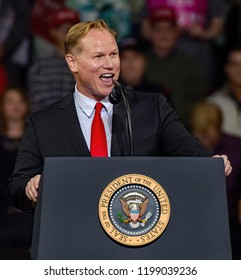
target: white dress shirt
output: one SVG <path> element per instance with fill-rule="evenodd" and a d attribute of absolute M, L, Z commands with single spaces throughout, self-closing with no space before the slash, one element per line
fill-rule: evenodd
<path fill-rule="evenodd" d="M 75 87 L 74 96 L 74 100 L 77 113 L 80 125 L 86 142 L 89 149 L 90 149 L 91 129 L 92 121 L 94 117 L 94 109 L 97 102 L 97 101 L 86 96 L 82 94 L 78 91 L 76 85 Z M 111 144 L 112 126 L 113 104 L 112 104 L 108 101 L 108 97 L 105 98 L 100 101 L 104 105 L 101 111 L 101 116 L 104 124 L 106 135 L 108 151 L 108 156 L 110 156 L 111 152 Z"/>

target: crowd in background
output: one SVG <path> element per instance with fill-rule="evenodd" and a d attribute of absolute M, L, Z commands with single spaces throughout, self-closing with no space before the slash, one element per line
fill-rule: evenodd
<path fill-rule="evenodd" d="M 23 213 L 11 206 L 7 194 L 8 178 L 13 170 L 18 149 L 24 129 L 25 119 L 28 114 L 41 109 L 56 101 L 65 95 L 73 93 L 74 81 L 65 61 L 64 39 L 70 27 L 77 22 L 102 18 L 117 32 L 121 61 L 120 83 L 139 91 L 156 92 L 165 95 L 186 127 L 209 149 L 215 154 L 228 154 L 233 166 L 233 172 L 227 179 L 227 188 L 233 258 L 241 260 L 241 0 L 193 0 L 188 1 L 158 0 L 104 0 L 100 1 L 88 0 L 0 0 L 0 225 L 0 259 L 29 258 L 29 249 L 31 242 L 32 216 L 27 213 Z"/>

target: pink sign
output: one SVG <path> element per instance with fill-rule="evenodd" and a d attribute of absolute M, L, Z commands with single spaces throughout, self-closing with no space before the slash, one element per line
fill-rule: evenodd
<path fill-rule="evenodd" d="M 194 24 L 197 24 L 203 26 L 205 25 L 206 14 L 207 8 L 207 0 L 147 0 L 148 9 L 154 9 L 162 7 L 169 7 L 175 11 L 177 16 L 177 21 L 180 26 L 184 28 L 187 28 Z"/>

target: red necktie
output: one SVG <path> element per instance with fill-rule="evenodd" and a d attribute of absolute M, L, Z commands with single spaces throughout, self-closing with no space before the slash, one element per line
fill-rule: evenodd
<path fill-rule="evenodd" d="M 101 109 L 103 108 L 103 104 L 99 102 L 97 102 L 95 108 L 95 115 L 93 121 L 92 120 L 91 135 L 90 150 L 92 157 L 106 157 L 108 156 L 107 145 L 105 130 L 103 122 L 101 116 Z"/>

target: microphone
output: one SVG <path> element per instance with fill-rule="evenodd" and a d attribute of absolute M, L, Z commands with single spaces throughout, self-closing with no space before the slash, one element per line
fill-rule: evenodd
<path fill-rule="evenodd" d="M 120 83 L 115 80 L 112 80 L 112 82 L 115 86 L 114 87 L 109 95 L 109 102 L 113 104 L 117 104 L 122 101 L 123 97 L 123 94 L 124 88 Z"/>
<path fill-rule="evenodd" d="M 128 100 L 125 95 L 125 87 L 115 80 L 112 80 L 112 82 L 115 86 L 109 95 L 109 99 L 110 103 L 115 104 L 117 104 L 123 100 L 125 105 L 126 111 L 126 120 L 127 118 L 126 124 L 127 134 L 129 145 L 130 151 L 130 155 L 133 156 L 134 156 L 133 140 L 132 131 L 131 115 L 131 111 L 129 105 Z"/>

